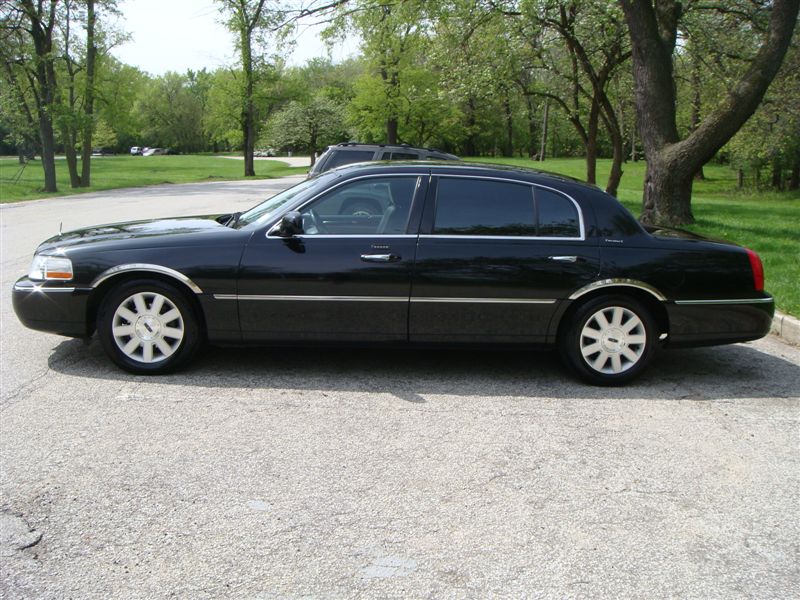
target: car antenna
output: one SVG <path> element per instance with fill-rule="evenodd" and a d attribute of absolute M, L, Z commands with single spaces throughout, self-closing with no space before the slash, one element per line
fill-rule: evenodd
<path fill-rule="evenodd" d="M 62 220 L 59 224 L 59 236 L 62 235 L 63 223 L 63 221 Z"/>

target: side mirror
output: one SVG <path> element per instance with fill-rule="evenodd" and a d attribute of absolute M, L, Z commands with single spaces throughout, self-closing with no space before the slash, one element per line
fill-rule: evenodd
<path fill-rule="evenodd" d="M 303 219 L 301 214 L 296 211 L 289 211 L 281 218 L 276 231 L 277 235 L 281 237 L 291 237 L 295 235 L 303 233 Z"/>

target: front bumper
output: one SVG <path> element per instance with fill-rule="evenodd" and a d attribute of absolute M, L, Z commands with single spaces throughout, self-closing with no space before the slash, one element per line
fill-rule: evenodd
<path fill-rule="evenodd" d="M 24 326 L 32 329 L 72 337 L 86 337 L 91 332 L 87 322 L 87 307 L 92 288 L 63 284 L 53 285 L 48 282 L 34 282 L 24 276 L 13 285 L 12 302 L 15 313 Z"/>

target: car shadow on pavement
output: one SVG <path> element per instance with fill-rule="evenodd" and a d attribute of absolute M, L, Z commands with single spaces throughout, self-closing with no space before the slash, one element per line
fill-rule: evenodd
<path fill-rule="evenodd" d="M 410 403 L 424 403 L 427 395 L 452 395 L 468 397 L 530 397 L 580 399 L 620 399 L 717 400 L 741 398 L 793 398 L 800 387 L 800 366 L 746 344 L 719 347 L 662 351 L 644 375 L 627 386 L 619 388 L 594 387 L 580 382 L 565 371 L 554 352 L 432 349 L 261 348 L 206 348 L 189 368 L 174 374 L 152 377 L 132 375 L 118 369 L 105 356 L 97 339 L 87 344 L 78 340 L 63 341 L 55 347 L 48 361 L 52 370 L 75 377 L 121 381 L 150 382 L 154 384 L 249 390 L 259 389 L 344 392 L 387 393 Z"/>

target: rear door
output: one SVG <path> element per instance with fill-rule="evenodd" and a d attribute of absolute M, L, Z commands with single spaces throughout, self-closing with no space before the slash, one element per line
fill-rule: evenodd
<path fill-rule="evenodd" d="M 548 325 L 560 301 L 574 290 L 594 280 L 599 270 L 599 250 L 595 241 L 586 241 L 584 218 L 577 202 L 559 191 L 518 181 L 464 176 L 441 176 L 433 179 L 418 244 L 411 298 L 409 333 L 411 342 L 466 342 L 533 343 L 546 341 Z"/>

